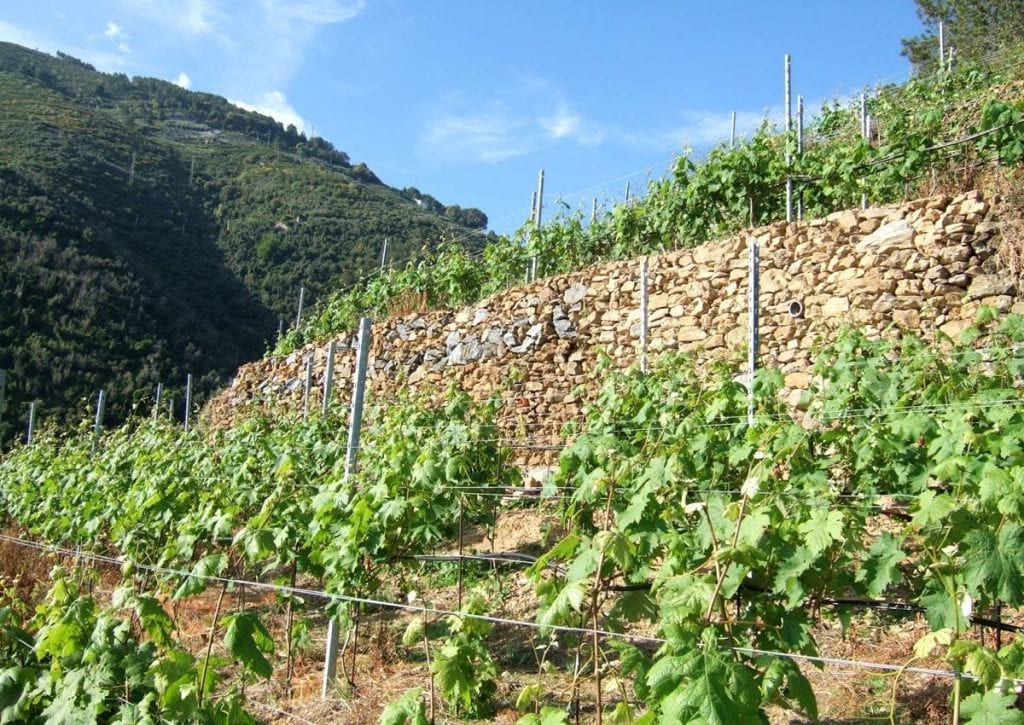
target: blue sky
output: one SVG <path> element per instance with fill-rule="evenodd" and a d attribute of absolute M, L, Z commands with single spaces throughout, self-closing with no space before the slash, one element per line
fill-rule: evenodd
<path fill-rule="evenodd" d="M 688 146 L 698 152 L 729 136 L 731 113 L 736 111 L 740 133 L 751 131 L 767 115 L 779 119 L 783 104 L 783 55 L 792 55 L 793 94 L 803 94 L 810 110 L 829 99 L 849 97 L 867 86 L 906 79 L 910 67 L 900 55 L 900 38 L 921 32 L 913 0 L 807 0 L 688 2 L 681 0 L 291 0 L 8 0 L 0 8 L 0 38 L 47 51 L 63 50 L 106 71 L 163 78 L 255 108 L 327 139 L 357 162 L 364 161 L 392 187 L 414 186 L 446 203 L 483 208 L 497 232 L 512 231 L 526 219 L 539 168 L 546 171 L 546 219 L 551 217 L 559 197 L 572 209 L 622 197 L 627 180 L 635 190 L 665 173 L 675 156 Z"/>

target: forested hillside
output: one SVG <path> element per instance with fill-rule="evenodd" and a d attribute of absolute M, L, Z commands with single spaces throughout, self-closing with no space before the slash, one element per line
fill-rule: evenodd
<path fill-rule="evenodd" d="M 216 96 L 188 91 L 163 81 L 100 73 L 68 55 L 55 57 L 0 42 L 0 256 L 0 369 L 8 369 L 7 410 L 0 422 L 0 441 L 20 430 L 28 401 L 39 400 L 44 420 L 75 419 L 84 414 L 83 401 L 106 387 L 113 415 L 121 415 L 159 381 L 181 387 L 187 373 L 194 373 L 201 388 L 210 389 L 242 362 L 260 355 L 277 332 L 278 318 L 293 319 L 300 284 L 311 301 L 328 289 L 353 282 L 377 263 L 385 236 L 395 261 L 448 238 L 476 245 L 488 220 L 479 210 L 444 205 L 415 189 L 397 190 L 383 184 L 365 164 L 352 165 L 346 154 L 319 138 L 309 138 L 260 114 L 244 111 Z"/>

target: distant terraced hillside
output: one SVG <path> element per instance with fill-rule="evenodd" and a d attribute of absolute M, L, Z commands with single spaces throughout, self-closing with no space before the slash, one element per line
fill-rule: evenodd
<path fill-rule="evenodd" d="M 106 387 L 113 415 L 121 415 L 159 381 L 179 386 L 190 371 L 207 391 L 241 363 L 260 356 L 276 333 L 278 318 L 292 319 L 299 286 L 306 285 L 308 302 L 329 289 L 351 283 L 376 263 L 384 237 L 389 237 L 392 258 L 400 262 L 423 247 L 453 237 L 478 246 L 487 220 L 479 210 L 444 205 L 415 189 L 399 190 L 384 185 L 365 164 L 352 165 L 346 155 L 321 138 L 309 138 L 264 116 L 241 110 L 218 96 L 187 91 L 164 81 L 100 73 L 69 56 L 56 57 L 0 42 L 0 255 L 0 369 L 8 370 L 7 411 L 0 423 L 0 441 L 22 429 L 28 401 L 39 400 L 43 420 L 76 419 L 85 412 L 82 401 Z"/>

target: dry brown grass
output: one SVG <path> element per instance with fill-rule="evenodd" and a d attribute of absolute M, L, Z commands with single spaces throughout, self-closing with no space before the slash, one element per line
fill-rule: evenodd
<path fill-rule="evenodd" d="M 388 302 L 387 313 L 386 317 L 389 318 L 399 317 L 416 313 L 423 313 L 429 310 L 427 295 L 425 293 L 408 290 L 403 292 Z"/>

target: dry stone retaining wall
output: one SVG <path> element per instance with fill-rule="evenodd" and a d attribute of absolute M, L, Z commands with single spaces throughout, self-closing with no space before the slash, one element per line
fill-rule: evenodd
<path fill-rule="evenodd" d="M 781 368 L 790 389 L 807 387 L 812 349 L 843 325 L 856 325 L 877 336 L 910 329 L 931 337 L 938 329 L 952 337 L 971 324 L 980 304 L 1020 312 L 1012 280 L 995 269 L 996 212 L 977 191 L 953 197 L 939 196 L 893 206 L 839 212 L 818 220 L 750 229 L 730 239 L 648 258 L 649 355 L 665 350 L 688 351 L 701 358 L 738 354 L 747 341 L 748 246 L 753 239 L 760 243 L 761 364 Z M 583 403 L 600 384 L 597 360 L 603 351 L 621 368 L 637 362 L 640 338 L 639 260 L 609 263 L 508 290 L 462 310 L 430 311 L 374 323 L 369 385 L 371 399 L 384 400 L 405 385 L 439 394 L 454 382 L 479 400 L 499 393 L 507 400 L 502 419 L 503 433 L 518 444 L 523 465 L 537 465 L 552 461 L 564 422 L 580 415 Z M 241 368 L 233 384 L 208 406 L 207 415 L 216 425 L 249 408 L 301 407 L 306 353 L 314 354 L 316 407 L 325 367 L 326 345 L 317 345 L 280 358 L 257 361 Z M 354 365 L 354 338 L 339 337 L 335 373 L 337 404 L 346 404 Z"/>

